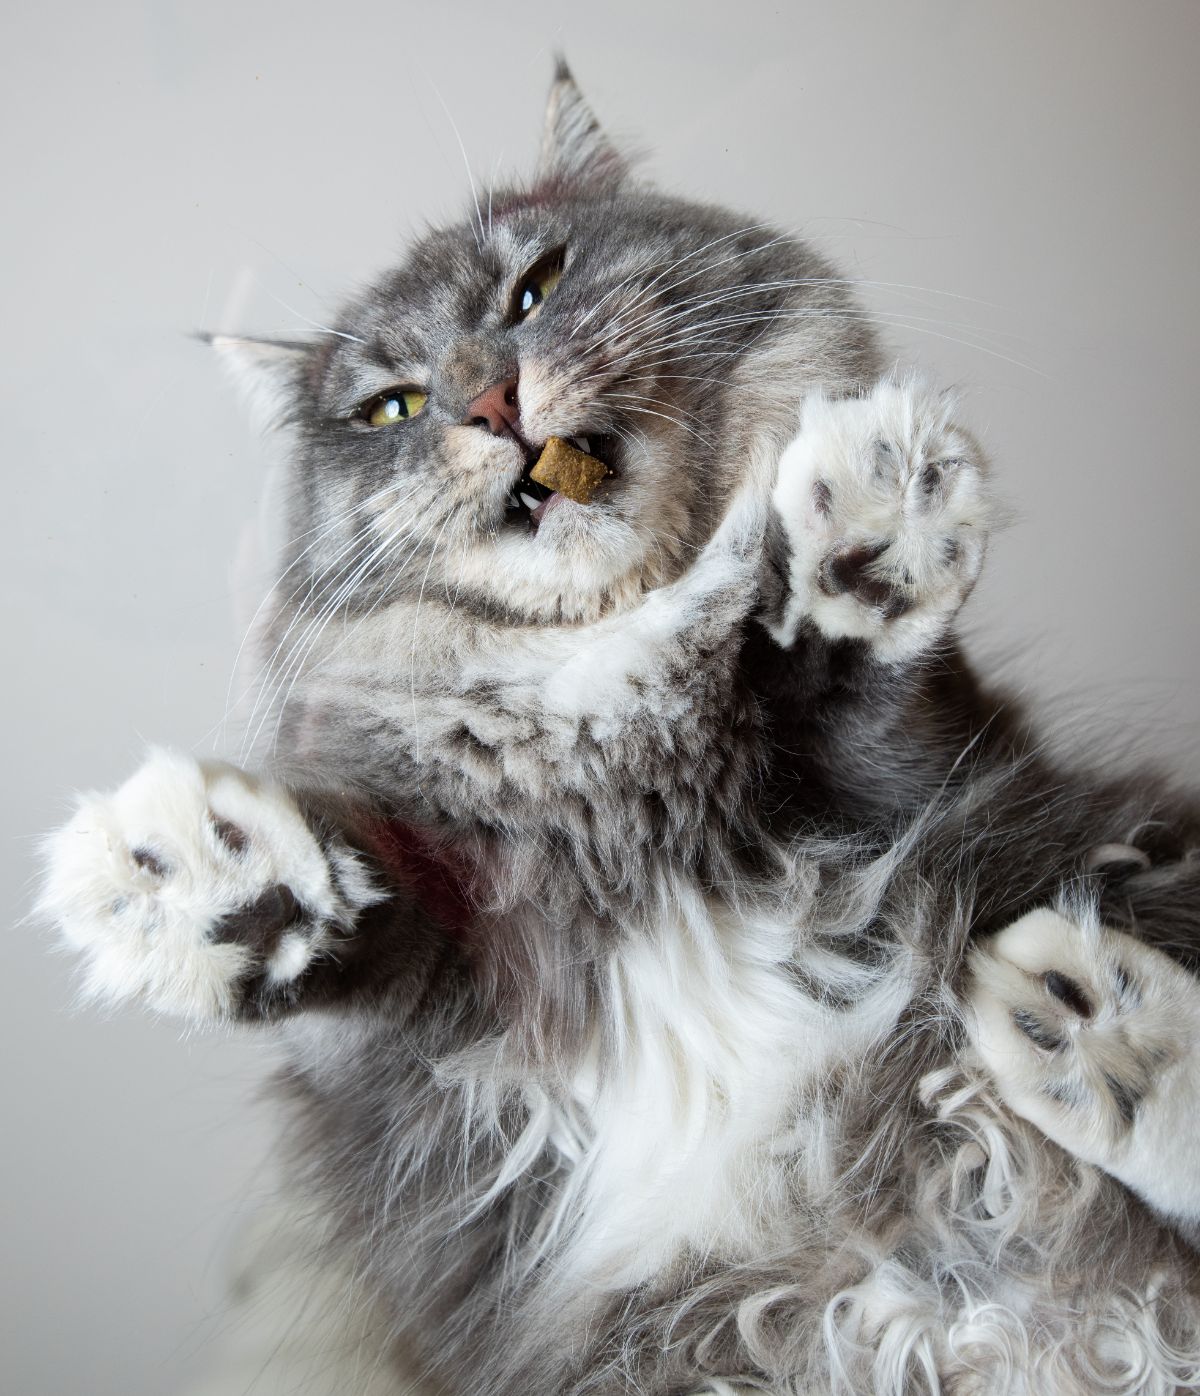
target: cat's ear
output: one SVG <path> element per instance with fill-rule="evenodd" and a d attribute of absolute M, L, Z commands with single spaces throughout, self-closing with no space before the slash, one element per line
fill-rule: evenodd
<path fill-rule="evenodd" d="M 538 180 L 554 179 L 592 183 L 618 183 L 628 174 L 628 162 L 606 136 L 593 112 L 583 97 L 565 61 L 560 56 L 556 61 L 556 69 L 547 104 L 541 150 L 537 171 Z"/>
<path fill-rule="evenodd" d="M 314 364 L 315 345 L 293 341 L 205 333 L 199 337 L 214 349 L 240 396 L 247 405 L 255 426 L 261 430 L 269 430 L 287 425 L 294 420 Z"/>

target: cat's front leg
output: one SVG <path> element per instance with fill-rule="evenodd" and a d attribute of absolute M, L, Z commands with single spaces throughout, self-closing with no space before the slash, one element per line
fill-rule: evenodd
<path fill-rule="evenodd" d="M 1028 914 L 976 949 L 971 958 L 967 1021 L 973 1046 L 1006 1103 L 1069 1152 L 1113 1175 L 1195 1240 L 1200 1219 L 1200 982 L 1162 952 L 1090 918 L 1041 909 Z"/>
<path fill-rule="evenodd" d="M 953 400 L 909 380 L 888 380 L 865 395 L 834 400 L 817 393 L 804 404 L 800 431 L 781 456 L 774 496 L 776 526 L 771 546 L 774 592 L 764 617 L 776 642 L 789 647 L 804 627 L 814 627 L 825 639 L 865 641 L 876 658 L 889 663 L 910 659 L 936 643 L 976 582 L 996 512 L 981 447 L 955 420 Z"/>
<path fill-rule="evenodd" d="M 48 840 L 45 884 L 39 908 L 58 925 L 66 942 L 85 957 L 87 993 L 102 1000 L 140 999 L 157 1010 L 194 1019 L 232 1018 L 286 1004 L 318 963 L 336 958 L 361 911 L 381 898 L 358 854 L 335 837 L 321 841 L 293 796 L 281 786 L 221 764 L 159 750 L 115 793 L 82 796 L 73 819 Z"/>

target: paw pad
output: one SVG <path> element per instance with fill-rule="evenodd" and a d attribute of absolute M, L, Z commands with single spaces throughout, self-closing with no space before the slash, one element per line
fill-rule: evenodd
<path fill-rule="evenodd" d="M 169 873 L 169 869 L 162 857 L 151 849 L 146 847 L 137 847 L 131 850 L 130 856 L 135 865 L 156 880 L 165 879 Z"/>
<path fill-rule="evenodd" d="M 873 573 L 872 566 L 888 551 L 889 543 L 885 542 L 861 544 L 827 554 L 818 571 L 818 586 L 825 596 L 832 597 L 849 594 L 862 604 L 876 608 L 885 620 L 897 619 L 909 609 L 911 602 L 894 580 Z"/>
<path fill-rule="evenodd" d="M 1040 1049 L 1052 1053 L 1061 1051 L 1067 1044 L 1067 1039 L 1046 1025 L 1040 1016 L 1026 1008 L 1014 1008 L 1011 1014 L 1012 1020 L 1017 1029 Z"/>
<path fill-rule="evenodd" d="M 304 909 L 292 890 L 287 885 L 279 884 L 264 891 L 251 902 L 221 917 L 209 931 L 208 938 L 214 942 L 245 945 L 263 957 L 273 955 L 286 931 L 302 923 L 305 917 Z"/>
<path fill-rule="evenodd" d="M 244 830 L 230 820 L 215 815 L 212 819 L 212 825 L 217 838 L 232 854 L 239 855 L 244 854 L 249 846 L 249 837 Z"/>
<path fill-rule="evenodd" d="M 1050 970 L 1043 977 L 1043 983 L 1050 994 L 1085 1020 L 1092 1017 L 1092 1005 L 1081 987 L 1072 979 L 1056 970 Z"/>
<path fill-rule="evenodd" d="M 803 621 L 830 639 L 865 640 L 885 663 L 911 657 L 935 644 L 975 583 L 995 510 L 979 446 L 953 421 L 951 403 L 911 382 L 886 381 L 865 396 L 833 401 L 819 395 L 805 404 L 802 430 L 781 457 L 774 501 L 788 547 L 788 592 L 780 619 L 766 622 L 781 644 L 792 644 Z"/>

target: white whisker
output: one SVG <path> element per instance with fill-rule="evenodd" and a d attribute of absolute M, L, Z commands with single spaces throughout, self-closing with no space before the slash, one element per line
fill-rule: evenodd
<path fill-rule="evenodd" d="M 478 249 L 482 251 L 486 236 L 478 193 L 464 143 L 458 127 L 451 114 L 449 108 L 436 84 L 430 78 L 430 85 L 443 109 L 459 147 L 467 177 L 475 209 L 479 235 L 476 240 Z"/>
<path fill-rule="evenodd" d="M 366 341 L 352 334 L 338 330 L 313 319 L 299 311 L 285 301 L 259 280 L 260 285 L 265 293 L 281 307 L 317 331 L 363 345 Z"/>

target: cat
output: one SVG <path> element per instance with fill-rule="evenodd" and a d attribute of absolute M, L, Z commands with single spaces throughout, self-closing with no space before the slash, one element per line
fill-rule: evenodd
<path fill-rule="evenodd" d="M 1196 1142 L 1200 825 L 1196 804 L 1149 779 L 1100 779 L 1047 756 L 1020 712 L 975 677 L 952 637 L 999 515 L 989 465 L 950 397 L 887 367 L 870 321 L 833 268 L 796 238 L 640 183 L 560 64 L 535 175 L 426 237 L 312 341 L 213 339 L 259 416 L 291 440 L 291 542 L 259 634 L 266 674 L 256 711 L 260 772 L 159 750 L 115 794 L 87 796 L 49 844 L 43 909 L 82 956 L 87 991 L 196 1021 L 263 1023 L 284 1047 L 293 1182 L 374 1315 L 381 1360 L 451 1393 L 1165 1392 L 1200 1381 L 1200 1275 L 1190 1241 L 1200 1205 Z M 606 476 L 586 502 L 535 484 L 529 469 L 552 436 L 599 461 Z"/>

